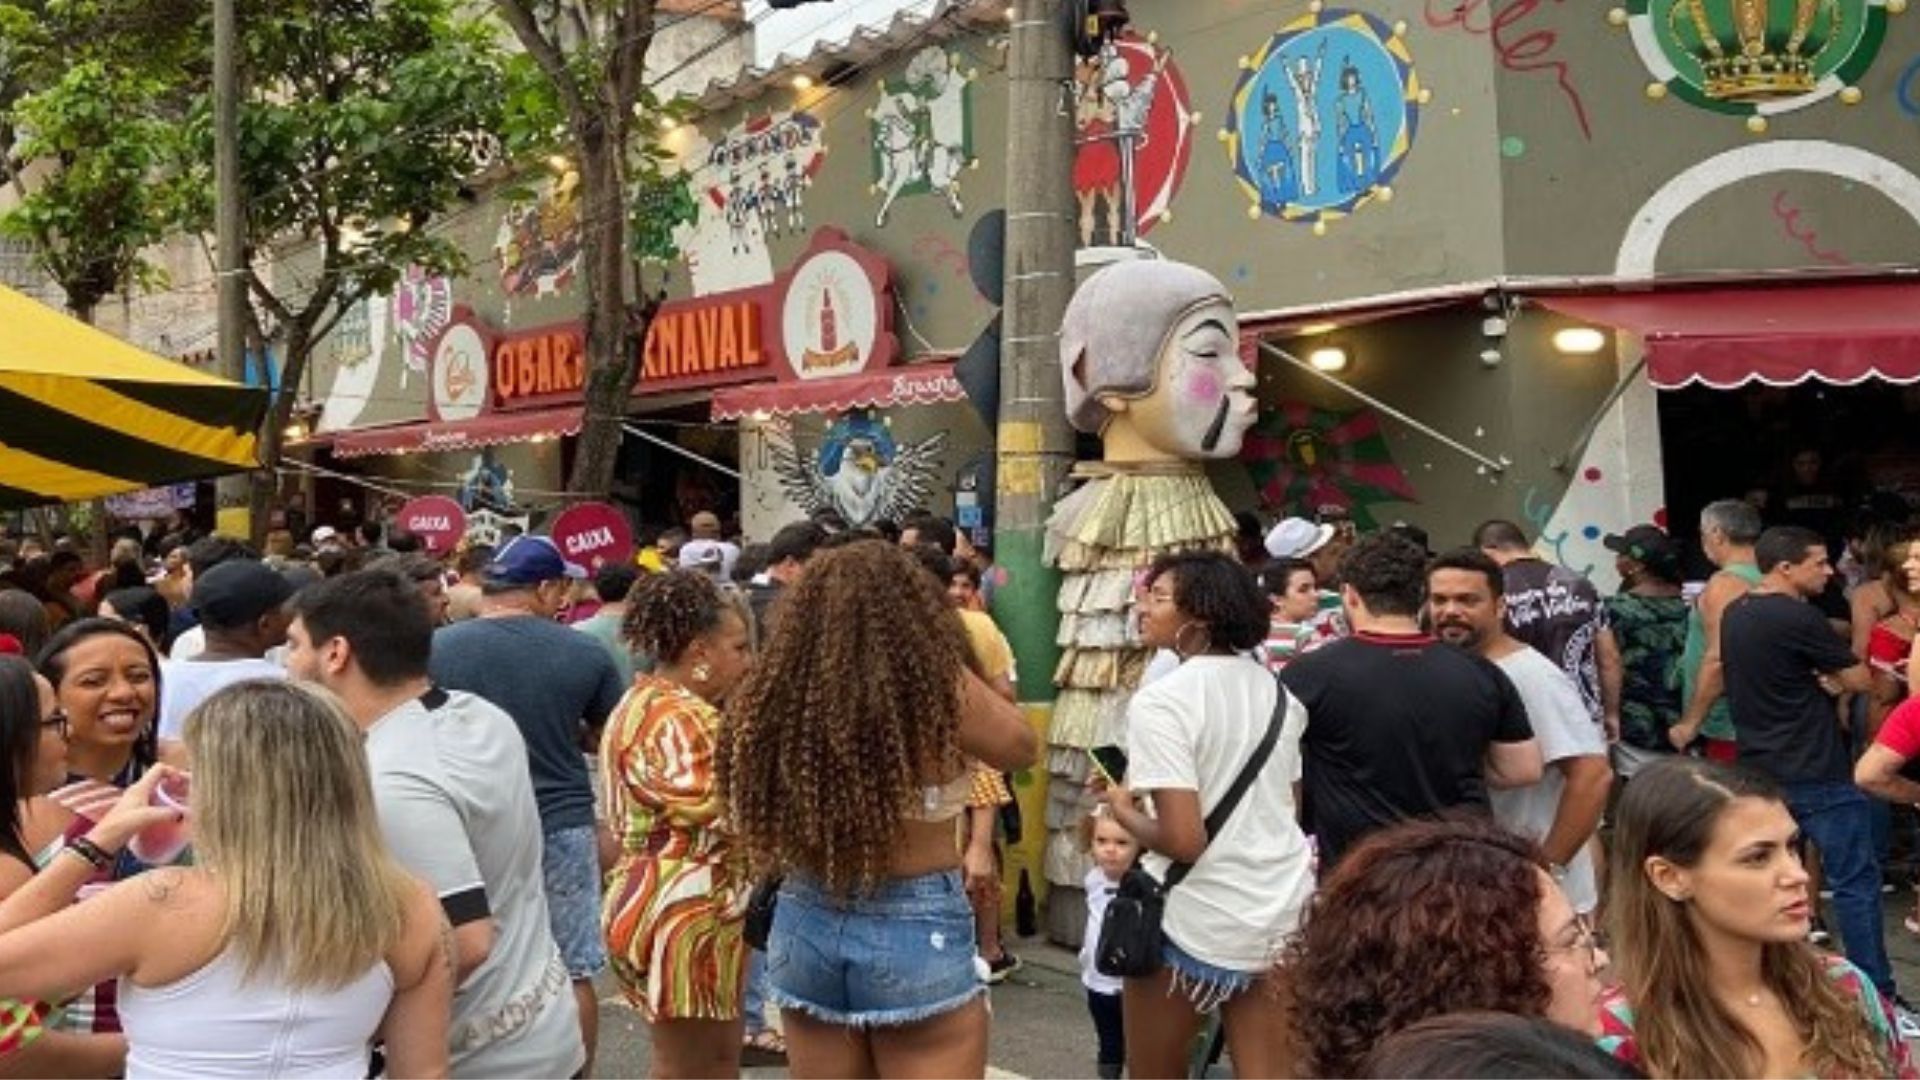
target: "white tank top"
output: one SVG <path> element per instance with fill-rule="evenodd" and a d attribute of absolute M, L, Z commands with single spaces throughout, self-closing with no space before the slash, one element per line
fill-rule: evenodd
<path fill-rule="evenodd" d="M 128 1042 L 126 1077 L 182 1078 L 337 1077 L 360 1080 L 368 1075 L 370 1041 L 393 998 L 393 975 L 383 959 L 354 981 L 336 990 L 294 990 L 264 971 L 248 984 L 241 981 L 243 966 L 231 947 L 201 969 L 163 987 L 141 987 L 122 977 L 118 985 L 118 1013 Z"/>

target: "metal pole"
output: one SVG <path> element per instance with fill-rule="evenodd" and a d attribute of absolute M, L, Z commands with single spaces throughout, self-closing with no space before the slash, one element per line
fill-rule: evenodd
<path fill-rule="evenodd" d="M 1504 474 L 1508 468 L 1507 464 L 1487 456 L 1371 395 L 1337 379 L 1269 342 L 1260 341 L 1259 348 L 1306 373 L 1335 387 L 1436 441 L 1473 460 L 1495 474 Z"/>
<path fill-rule="evenodd" d="M 245 218 L 240 183 L 239 146 L 239 47 L 236 8 L 237 0 L 213 0 L 214 154 L 216 197 L 217 363 L 219 374 L 235 381 L 244 381 L 247 313 L 244 249 Z M 250 474 L 221 477 L 216 487 L 220 531 L 246 538 L 250 530 L 248 515 Z"/>

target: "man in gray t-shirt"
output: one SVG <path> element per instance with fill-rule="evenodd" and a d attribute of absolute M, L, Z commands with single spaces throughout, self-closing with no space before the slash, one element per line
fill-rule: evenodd
<path fill-rule="evenodd" d="M 1588 845 L 1598 828 L 1612 781 L 1603 727 L 1587 708 L 1574 681 L 1549 658 L 1506 632 L 1503 568 L 1489 556 L 1469 548 L 1440 555 L 1430 566 L 1428 584 L 1429 610 L 1436 635 L 1448 643 L 1475 652 L 1499 666 L 1520 695 L 1547 768 L 1539 782 L 1518 788 L 1489 793 L 1495 818 L 1510 829 L 1538 843 L 1575 911 L 1590 914 L 1599 902 Z"/>
<path fill-rule="evenodd" d="M 543 842 L 524 743 L 511 718 L 474 695 L 437 689 L 426 676 L 433 632 L 425 606 L 412 584 L 396 575 L 376 570 L 344 575 L 309 587 L 294 600 L 288 659 L 291 675 L 318 683 L 337 694 L 365 734 L 374 798 L 386 841 L 401 863 L 434 887 L 450 925 L 458 979 L 450 1032 L 450 1072 L 457 1077 L 573 1076 L 588 1058 L 567 970 L 551 932 L 541 873 Z"/>

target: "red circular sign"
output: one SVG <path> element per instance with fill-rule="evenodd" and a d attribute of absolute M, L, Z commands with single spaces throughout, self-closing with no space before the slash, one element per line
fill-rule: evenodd
<path fill-rule="evenodd" d="M 551 538 L 566 560 L 593 571 L 609 563 L 624 563 L 632 558 L 635 550 L 632 530 L 625 516 L 612 506 L 597 502 L 586 502 L 571 507 L 561 513 L 552 523 Z"/>
<path fill-rule="evenodd" d="M 426 548 L 437 557 L 453 550 L 464 536 L 466 528 L 466 515 L 459 503 L 450 497 L 434 495 L 415 498 L 405 503 L 395 517 L 398 528 L 421 539 Z"/>

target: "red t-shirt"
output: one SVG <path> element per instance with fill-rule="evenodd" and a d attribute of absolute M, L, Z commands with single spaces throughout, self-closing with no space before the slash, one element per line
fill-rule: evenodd
<path fill-rule="evenodd" d="M 1915 759 L 1920 758 L 1920 698 L 1911 698 L 1902 702 L 1891 711 L 1882 725 L 1876 737 L 1876 743 L 1907 759 L 1910 768 L 1917 763 Z"/>

